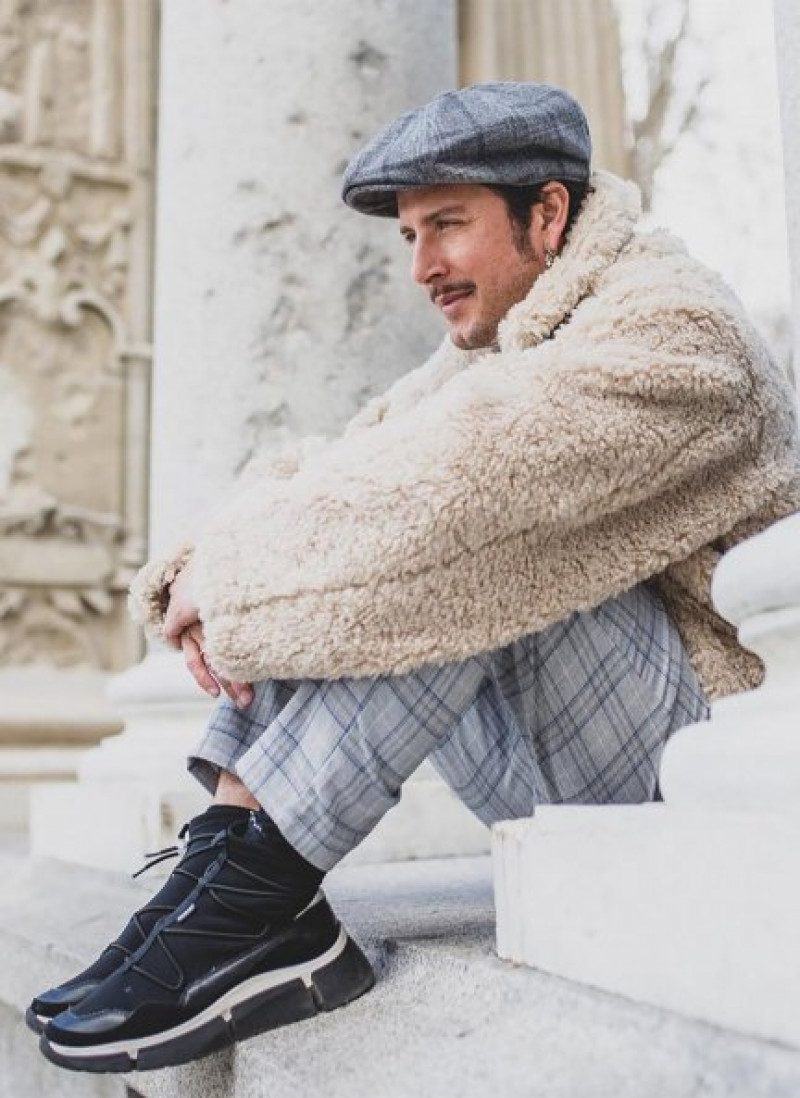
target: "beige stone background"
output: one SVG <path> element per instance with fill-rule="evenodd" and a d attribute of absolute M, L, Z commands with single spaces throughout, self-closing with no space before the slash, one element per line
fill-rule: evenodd
<path fill-rule="evenodd" d="M 151 327 L 153 155 L 155 134 L 156 7 L 150 0 L 2 0 L 0 7 L 0 579 L 0 775 L 5 779 L 0 820 L 19 824 L 24 817 L 26 782 L 32 776 L 70 776 L 80 747 L 119 725 L 102 695 L 106 675 L 137 660 L 142 641 L 125 614 L 125 588 L 145 553 L 148 402 Z"/>
<path fill-rule="evenodd" d="M 125 587 L 146 554 L 149 400 L 151 366 L 154 196 L 159 5 L 156 0 L 0 0 L 0 791 L 0 826 L 24 828 L 31 782 L 72 778 L 82 749 L 121 725 L 104 692 L 108 677 L 141 659 L 143 642 L 125 615 Z M 629 175 L 638 171 L 623 84 L 618 13 L 611 0 L 461 0 L 458 16 L 461 83 L 490 79 L 537 79 L 565 85 L 584 103 L 593 126 L 596 165 Z"/>

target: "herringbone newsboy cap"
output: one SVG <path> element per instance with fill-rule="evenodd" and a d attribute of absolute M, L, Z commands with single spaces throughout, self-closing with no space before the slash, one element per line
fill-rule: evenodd
<path fill-rule="evenodd" d="M 586 116 L 577 101 L 563 89 L 545 84 L 507 82 L 482 84 L 443 93 L 426 104 L 399 117 L 377 134 L 350 162 L 343 177 L 343 199 L 349 206 L 363 213 L 381 216 L 397 216 L 397 190 L 430 185 L 474 183 L 501 185 L 529 185 L 551 179 L 584 182 L 590 174 L 591 142 Z"/>

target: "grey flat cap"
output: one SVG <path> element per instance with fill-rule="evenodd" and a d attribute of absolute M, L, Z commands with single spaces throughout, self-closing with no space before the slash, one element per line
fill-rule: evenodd
<path fill-rule="evenodd" d="M 343 200 L 359 212 L 380 216 L 398 216 L 396 194 L 397 190 L 439 184 L 467 183 L 525 185 L 556 179 L 579 182 L 589 179 L 592 142 L 585 114 L 576 100 L 560 87 L 530 83 L 488 83 L 441 94 L 427 104 L 404 114 L 384 128 L 350 161 L 343 178 Z"/>

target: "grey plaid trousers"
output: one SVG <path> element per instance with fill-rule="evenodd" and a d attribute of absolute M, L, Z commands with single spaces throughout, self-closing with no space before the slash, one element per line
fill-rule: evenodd
<path fill-rule="evenodd" d="M 236 774 L 270 815 L 290 843 L 318 868 L 328 870 L 353 849 L 400 798 L 402 784 L 427 756 L 461 800 L 488 826 L 499 820 L 530 816 L 538 803 L 635 803 L 658 796 L 657 773 L 661 750 L 670 734 L 685 724 L 708 718 L 708 707 L 676 629 L 655 592 L 644 583 L 617 597 L 500 649 L 446 665 L 426 667 L 407 675 L 356 679 L 269 681 L 256 684 L 254 702 L 243 712 L 226 700 L 219 705 L 188 768 L 212 792 L 221 768 Z"/>

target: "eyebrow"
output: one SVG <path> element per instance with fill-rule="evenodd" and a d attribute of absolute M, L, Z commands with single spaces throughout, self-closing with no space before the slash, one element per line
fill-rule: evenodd
<path fill-rule="evenodd" d="M 445 215 L 456 213 L 463 213 L 466 207 L 462 204 L 452 204 L 441 207 L 438 207 L 429 213 L 425 215 L 422 219 L 423 224 L 428 224 Z M 401 222 L 399 229 L 401 234 L 413 230 L 410 226 Z"/>

